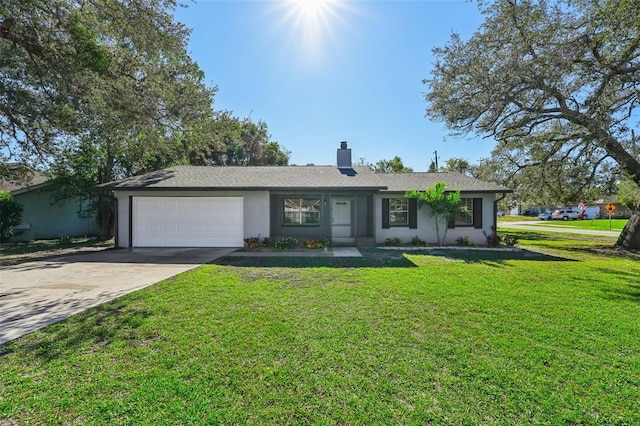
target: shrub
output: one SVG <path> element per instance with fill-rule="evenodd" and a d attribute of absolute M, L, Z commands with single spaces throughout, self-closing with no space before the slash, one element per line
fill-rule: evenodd
<path fill-rule="evenodd" d="M 259 245 L 259 238 L 253 237 L 251 238 L 246 238 L 244 239 L 245 243 L 245 247 L 250 250 L 252 250 L 256 249 Z"/>
<path fill-rule="evenodd" d="M 461 246 L 475 246 L 473 245 L 475 244 L 470 241 L 468 236 L 463 236 L 465 237 L 458 237 L 456 240 L 456 245 Z"/>
<path fill-rule="evenodd" d="M 23 209 L 22 205 L 16 202 L 8 192 L 0 191 L 0 242 L 3 242 L 13 235 L 13 227 L 21 223 Z"/>
<path fill-rule="evenodd" d="M 274 246 L 279 249 L 287 250 L 290 249 L 294 248 L 298 245 L 298 241 L 296 238 L 292 237 L 285 237 L 275 242 Z"/>
<path fill-rule="evenodd" d="M 273 242 L 271 238 L 267 237 L 265 237 L 262 242 L 263 247 L 271 247 L 273 246 Z"/>
<path fill-rule="evenodd" d="M 415 236 L 410 239 L 409 244 L 412 246 L 428 246 L 428 243 L 417 236 Z"/>
<path fill-rule="evenodd" d="M 402 245 L 403 244 L 403 240 L 400 238 L 396 237 L 394 238 L 387 238 L 384 243 L 385 245 L 389 246 L 393 246 L 398 247 Z"/>
<path fill-rule="evenodd" d="M 311 239 L 307 239 L 305 242 L 305 246 L 310 249 L 320 249 L 324 248 L 328 246 L 330 242 L 327 238 L 326 238 L 319 240 Z"/>
<path fill-rule="evenodd" d="M 69 245 L 73 242 L 71 237 L 67 235 L 63 235 L 58 238 L 58 243 L 62 245 Z"/>
<path fill-rule="evenodd" d="M 489 235 L 483 232 L 487 240 L 489 246 L 513 246 L 517 245 L 518 241 L 518 237 L 508 235 L 502 236 L 495 232 L 493 234 Z M 493 226 L 492 229 L 493 231 Z"/>
<path fill-rule="evenodd" d="M 510 246 L 514 246 L 517 245 L 518 241 L 518 238 L 514 236 L 509 235 L 505 235 L 505 236 L 501 238 L 502 245 Z"/>

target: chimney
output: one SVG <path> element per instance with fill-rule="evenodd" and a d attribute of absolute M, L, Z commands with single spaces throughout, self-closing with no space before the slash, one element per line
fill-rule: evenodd
<path fill-rule="evenodd" d="M 340 149 L 337 150 L 337 165 L 338 169 L 352 169 L 351 149 L 347 149 L 347 142 L 343 140 L 340 144 Z"/>

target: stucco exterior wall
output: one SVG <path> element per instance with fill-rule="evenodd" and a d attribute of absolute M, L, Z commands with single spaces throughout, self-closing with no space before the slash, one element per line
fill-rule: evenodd
<path fill-rule="evenodd" d="M 97 220 L 95 216 L 89 217 L 79 217 L 80 199 L 70 199 L 58 204 L 51 199 L 51 192 L 43 188 L 22 193 L 13 196 L 14 200 L 23 205 L 24 209 L 21 223 L 30 224 L 34 239 L 55 239 L 64 236 L 75 237 L 92 236 L 97 234 L 98 230 Z M 81 207 L 86 208 L 86 204 Z"/>
<path fill-rule="evenodd" d="M 270 236 L 269 225 L 270 221 L 269 200 L 269 191 L 154 191 L 116 191 L 115 196 L 117 200 L 117 215 L 116 232 L 117 238 L 116 247 L 129 247 L 129 197 L 150 197 L 148 196 L 158 197 L 243 197 L 244 233 L 244 238 L 257 237 L 259 234 L 261 238 Z"/>
<path fill-rule="evenodd" d="M 428 243 L 434 245 L 438 242 L 434 218 L 430 215 L 430 210 L 426 205 L 418 209 L 417 216 L 417 229 L 411 229 L 407 226 L 393 226 L 387 229 L 382 229 L 382 198 L 402 198 L 404 194 L 385 193 L 375 195 L 374 199 L 375 237 L 376 244 L 383 244 L 387 238 L 400 238 L 406 243 L 412 238 L 417 236 Z M 488 235 L 493 234 L 492 228 L 495 214 L 494 209 L 495 194 L 464 193 L 463 198 L 482 198 L 482 229 L 477 229 L 472 226 L 449 228 L 447 232 L 445 244 L 455 244 L 456 239 L 460 237 L 468 237 L 470 241 L 476 244 L 483 245 L 488 243 L 483 231 Z M 440 224 L 440 236 L 443 236 L 447 223 Z"/>

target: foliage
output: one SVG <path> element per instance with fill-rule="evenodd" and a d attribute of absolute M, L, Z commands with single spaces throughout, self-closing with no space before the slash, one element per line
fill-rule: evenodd
<path fill-rule="evenodd" d="M 245 245 L 244 243 L 246 249 L 253 250 L 259 247 L 259 238 L 257 237 L 252 237 L 250 238 L 246 238 L 244 239 Z"/>
<path fill-rule="evenodd" d="M 475 244 L 471 242 L 468 236 L 461 236 L 456 239 L 456 245 L 461 246 L 474 246 Z"/>
<path fill-rule="evenodd" d="M 448 222 L 459 212 L 461 204 L 460 189 L 453 192 L 446 192 L 446 185 L 442 182 L 436 182 L 434 186 L 424 191 L 411 190 L 406 192 L 405 197 L 417 199 L 419 208 L 426 205 L 430 209 L 430 213 L 435 222 L 438 245 L 442 245 L 446 242 L 447 226 Z M 440 225 L 444 225 L 444 235 L 440 238 Z"/>
<path fill-rule="evenodd" d="M 624 0 L 560 0 L 553 2 L 530 0 L 480 2 L 485 21 L 480 29 L 466 42 L 454 33 L 446 46 L 434 49 L 436 60 L 426 97 L 428 117 L 443 121 L 456 133 L 478 132 L 499 141 L 494 155 L 506 179 L 525 174 L 517 183 L 532 181 L 538 186 L 575 200 L 588 197 L 593 185 L 605 190 L 615 183 L 618 169 L 640 185 L 640 160 L 637 155 L 638 139 L 633 135 L 640 101 L 640 9 L 635 2 Z M 639 221 L 630 221 L 617 243 L 624 247 L 640 247 L 640 228 L 633 225 Z"/>
<path fill-rule="evenodd" d="M 413 236 L 409 241 L 409 245 L 412 246 L 421 247 L 428 246 L 428 243 L 424 240 L 422 239 L 418 236 Z"/>
<path fill-rule="evenodd" d="M 403 241 L 401 238 L 397 237 L 392 237 L 394 238 L 388 238 L 384 241 L 384 245 L 389 246 L 393 246 L 398 247 L 403 245 Z"/>
<path fill-rule="evenodd" d="M 478 178 L 479 171 L 477 165 L 472 165 L 466 160 L 462 158 L 454 158 L 447 159 L 445 166 L 440 167 L 440 171 L 451 172 L 455 172 L 467 175 L 471 177 Z"/>
<path fill-rule="evenodd" d="M 0 242 L 4 242 L 10 238 L 13 234 L 13 227 L 21 223 L 23 210 L 23 206 L 12 198 L 11 194 L 0 190 Z"/>
<path fill-rule="evenodd" d="M 7 0 L 0 9 L 0 142 L 2 160 L 19 161 L 48 168 L 57 176 L 62 196 L 86 196 L 98 213 L 102 234 L 109 235 L 113 216 L 109 197 L 96 191 L 95 185 L 186 161 L 188 152 L 213 143 L 213 114 L 211 104 L 216 89 L 205 86 L 203 73 L 187 53 L 189 30 L 174 20 L 172 13 L 177 5 L 175 0 L 145 0 L 105 1 L 85 0 L 70 2 L 62 0 L 33 1 Z"/>
<path fill-rule="evenodd" d="M 483 231 L 483 233 L 487 239 L 488 245 L 492 247 L 501 246 L 516 246 L 518 243 L 518 237 L 510 234 L 498 234 L 492 226 L 493 234 L 488 234 Z"/>
<path fill-rule="evenodd" d="M 187 54 L 188 29 L 173 20 L 172 12 L 176 5 L 175 0 L 82 1 L 71 3 L 62 0 L 30 1 L 8 0 L 0 11 L 0 49 L 3 102 L 0 111 L 1 145 L 15 159 L 48 162 L 49 157 L 85 141 L 95 144 L 105 150 L 103 161 L 112 162 L 103 170 L 114 178 L 131 168 L 143 169 L 147 160 L 168 155 L 179 146 L 175 142 L 189 133 L 189 143 L 206 136 L 204 121 L 211 118 L 211 100 L 215 89 L 207 89 L 202 82 L 204 75 Z"/>
<path fill-rule="evenodd" d="M 308 267 L 315 262 L 334 262 L 336 258 L 286 258 L 298 267 L 260 267 L 206 265 L 102 305 L 1 346 L 0 383 L 4 384 L 0 406 L 0 421 L 9 424 L 89 423 L 94 424 L 312 424 L 568 424 L 585 425 L 638 424 L 638 351 L 640 336 L 637 332 L 639 294 L 631 278 L 640 275 L 639 258 L 591 252 L 602 242 L 561 238 L 537 233 L 521 233 L 523 246 L 531 251 L 513 252 L 440 250 L 434 253 L 363 250 L 365 257 L 342 259 L 347 267 Z M 284 256 L 269 258 L 225 258 L 245 262 L 269 259 L 283 263 Z M 403 259 L 392 267 L 379 267 L 390 259 Z M 369 257 L 369 267 L 353 267 Z"/>
<path fill-rule="evenodd" d="M 619 202 L 624 206 L 632 210 L 637 208 L 640 204 L 640 186 L 630 179 L 625 177 L 619 182 L 617 189 L 616 195 Z"/>
<path fill-rule="evenodd" d="M 329 246 L 330 242 L 329 239 L 326 238 L 318 240 L 314 239 L 307 239 L 305 242 L 305 247 L 309 248 L 310 249 L 322 249 Z"/>
<path fill-rule="evenodd" d="M 272 247 L 273 245 L 273 240 L 269 237 L 265 237 L 264 239 L 263 237 L 262 243 L 263 247 Z"/>
<path fill-rule="evenodd" d="M 201 145 L 189 152 L 189 163 L 195 165 L 217 165 L 250 166 L 263 165 L 284 166 L 288 164 L 290 152 L 271 139 L 267 124 L 263 121 L 254 124 L 249 118 L 241 119 L 232 115 L 230 111 L 215 112 L 211 143 Z"/>
<path fill-rule="evenodd" d="M 295 248 L 298 244 L 299 242 L 296 238 L 292 237 L 284 237 L 274 243 L 274 247 L 280 249 L 287 250 Z"/>
<path fill-rule="evenodd" d="M 391 160 L 381 160 L 375 164 L 368 164 L 368 166 L 372 171 L 380 173 L 401 173 L 412 172 L 413 170 L 412 168 L 404 166 L 404 165 L 400 157 L 396 156 Z"/>
<path fill-rule="evenodd" d="M 73 243 L 73 238 L 67 235 L 63 235 L 58 238 L 58 243 L 63 246 L 70 245 Z"/>

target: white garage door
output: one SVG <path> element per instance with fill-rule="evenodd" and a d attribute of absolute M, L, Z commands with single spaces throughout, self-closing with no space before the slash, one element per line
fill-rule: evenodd
<path fill-rule="evenodd" d="M 243 197 L 134 197 L 132 209 L 132 246 L 137 247 L 242 247 L 244 234 L 243 225 Z"/>

